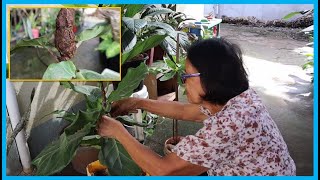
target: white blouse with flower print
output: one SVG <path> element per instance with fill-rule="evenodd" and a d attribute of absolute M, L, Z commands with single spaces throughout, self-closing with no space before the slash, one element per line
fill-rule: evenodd
<path fill-rule="evenodd" d="M 210 168 L 207 172 L 209 176 L 230 176 L 237 175 L 242 176 L 289 175 L 296 175 L 296 170 L 295 163 L 289 154 L 287 146 L 277 126 L 270 116 L 266 108 L 257 94 L 254 90 L 249 89 L 228 101 L 221 111 L 213 115 L 201 107 L 202 111 L 210 117 L 203 122 L 204 126 L 194 135 L 189 135 L 184 138 L 177 144 L 173 150 L 178 156 L 187 161 L 205 167 Z"/>

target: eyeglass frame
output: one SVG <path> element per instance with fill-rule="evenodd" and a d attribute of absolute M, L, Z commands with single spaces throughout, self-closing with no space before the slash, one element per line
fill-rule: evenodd
<path fill-rule="evenodd" d="M 187 78 L 194 77 L 198 77 L 202 74 L 200 73 L 193 73 L 191 74 L 182 74 L 181 76 L 181 80 L 183 84 L 184 84 Z"/>

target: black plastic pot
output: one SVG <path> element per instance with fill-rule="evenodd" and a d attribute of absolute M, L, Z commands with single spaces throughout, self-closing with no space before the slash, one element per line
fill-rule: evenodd
<path fill-rule="evenodd" d="M 150 59 L 148 58 L 150 57 L 146 54 L 142 54 L 144 55 L 143 59 L 141 58 L 142 59 L 137 59 L 125 62 L 121 67 L 121 75 L 122 79 L 125 77 L 129 68 L 134 68 L 138 67 L 141 63 L 146 63 L 146 60 Z M 139 85 L 134 91 L 135 92 L 140 91 L 143 87 L 144 83 L 143 80 L 142 80 Z M 115 89 L 116 89 L 119 83 L 120 82 L 114 82 L 113 85 Z"/>
<path fill-rule="evenodd" d="M 101 63 L 105 69 L 106 68 L 107 68 L 120 73 L 120 55 L 114 56 L 116 57 L 108 58 L 107 59 L 105 52 L 100 52 L 100 57 Z M 101 38 L 99 38 L 99 41 L 100 43 L 104 40 Z"/>

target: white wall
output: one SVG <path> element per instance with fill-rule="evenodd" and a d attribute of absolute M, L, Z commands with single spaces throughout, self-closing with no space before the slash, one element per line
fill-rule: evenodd
<path fill-rule="evenodd" d="M 204 12 L 204 7 L 206 7 L 202 4 L 177 4 L 176 9 L 177 12 L 182 12 L 186 14 L 186 15 L 198 20 L 201 20 L 203 18 Z"/>
<path fill-rule="evenodd" d="M 221 15 L 225 15 L 229 17 L 243 17 L 254 16 L 260 20 L 271 20 L 280 19 L 282 18 L 286 15 L 291 12 L 312 9 L 314 5 L 310 4 L 220 4 L 219 7 L 219 14 Z M 208 14 L 212 11 L 214 11 L 214 4 L 206 4 L 204 10 L 205 8 L 204 14 Z"/>

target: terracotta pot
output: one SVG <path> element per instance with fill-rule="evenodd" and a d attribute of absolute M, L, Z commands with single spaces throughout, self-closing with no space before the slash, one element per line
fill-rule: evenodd
<path fill-rule="evenodd" d="M 97 160 L 98 158 L 99 151 L 97 148 L 91 147 L 79 147 L 77 150 L 76 154 L 71 162 L 74 169 L 75 170 L 78 172 L 83 174 L 87 174 L 86 172 L 86 168 L 88 164 L 92 162 Z"/>
<path fill-rule="evenodd" d="M 174 148 L 176 144 L 182 140 L 183 136 L 177 136 L 177 141 L 178 139 L 177 143 L 174 143 L 174 141 L 173 137 L 171 137 L 165 141 L 164 146 L 164 154 L 167 155 L 171 153 L 172 153 L 172 149 Z"/>

